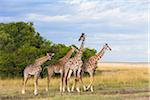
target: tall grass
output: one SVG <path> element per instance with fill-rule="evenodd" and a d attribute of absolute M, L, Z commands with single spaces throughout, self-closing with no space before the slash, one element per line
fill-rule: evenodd
<path fill-rule="evenodd" d="M 47 80 L 46 78 L 42 79 L 39 79 L 38 89 L 39 95 L 35 97 L 33 94 L 34 87 L 33 86 L 33 78 L 29 79 L 26 89 L 26 94 L 22 95 L 21 93 L 22 79 L 0 79 L 0 98 L 3 99 L 40 99 L 38 100 L 52 99 L 56 100 L 60 99 L 71 100 L 69 99 L 75 100 L 79 99 L 90 100 L 94 98 L 96 100 L 102 99 L 103 100 L 113 100 L 111 99 L 119 100 L 130 99 L 134 100 L 134 98 L 142 98 L 147 99 L 150 94 L 148 93 L 149 89 L 149 80 L 150 78 L 147 67 L 132 67 L 120 66 L 114 67 L 108 66 L 104 66 L 102 67 L 98 67 L 94 77 L 94 87 L 95 91 L 94 93 L 86 92 L 81 92 L 81 94 L 76 93 L 64 93 L 62 97 L 59 92 L 59 85 L 60 79 L 55 77 L 52 78 L 50 85 L 50 91 L 46 93 L 45 89 L 47 84 Z M 87 84 L 89 83 L 89 79 L 88 75 L 85 75 L 83 79 L 84 83 Z M 70 83 L 70 86 L 73 82 L 73 78 Z"/>

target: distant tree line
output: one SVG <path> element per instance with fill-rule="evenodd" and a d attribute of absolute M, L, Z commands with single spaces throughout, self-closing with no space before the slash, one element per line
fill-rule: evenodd
<path fill-rule="evenodd" d="M 43 69 L 47 65 L 55 63 L 56 61 L 65 55 L 70 48 L 70 46 L 67 46 L 63 44 L 55 44 L 48 40 L 47 40 L 40 36 L 40 33 L 35 31 L 35 29 L 32 22 L 13 22 L 11 23 L 0 23 L 0 78 L 11 77 L 21 77 L 23 73 L 24 68 L 28 65 L 33 63 L 35 60 L 36 59 L 45 55 L 47 51 L 48 52 L 52 52 L 55 53 L 54 58 L 53 56 L 52 60 L 45 62 L 42 66 Z M 94 49 L 85 48 L 83 54 L 82 60 L 84 61 L 85 60 L 89 57 L 96 54 L 96 50 Z M 42 74 L 44 77 L 47 73 L 47 71 L 43 70 L 42 73 Z M 73 46 L 77 48 L 74 44 Z M 73 56 L 75 53 L 72 55 Z"/>

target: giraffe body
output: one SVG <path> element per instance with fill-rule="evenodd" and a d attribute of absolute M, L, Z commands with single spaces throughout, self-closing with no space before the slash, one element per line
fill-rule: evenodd
<path fill-rule="evenodd" d="M 35 60 L 34 64 L 28 65 L 29 66 L 25 67 L 24 72 L 24 79 L 23 83 L 22 94 L 26 93 L 25 92 L 25 87 L 28 80 L 31 75 L 34 75 L 34 95 L 35 95 L 39 94 L 37 93 L 37 89 L 38 79 L 42 70 L 41 66 L 45 61 L 50 60 L 53 55 L 52 53 L 51 55 L 47 53 L 47 55 L 36 60 Z"/>
<path fill-rule="evenodd" d="M 64 72 L 64 66 L 71 56 L 75 49 L 76 48 L 72 47 L 63 58 L 62 58 L 55 63 L 51 65 L 50 64 L 47 68 L 48 72 L 48 84 L 47 82 L 48 85 L 46 91 L 50 90 L 49 89 L 49 86 L 50 80 L 54 72 L 55 73 L 60 73 L 61 75 L 60 91 L 61 93 L 62 91 L 63 81 L 62 83 Z"/>
<path fill-rule="evenodd" d="M 88 72 L 90 70 L 95 70 L 95 69 L 97 65 L 97 60 L 95 56 L 90 57 L 87 61 L 85 61 L 83 66 L 82 69 L 83 70 L 86 72 Z"/>
<path fill-rule="evenodd" d="M 24 74 L 25 76 L 30 75 L 40 75 L 40 74 L 42 70 L 41 66 L 38 66 L 30 65 L 26 67 L 24 71 Z"/>

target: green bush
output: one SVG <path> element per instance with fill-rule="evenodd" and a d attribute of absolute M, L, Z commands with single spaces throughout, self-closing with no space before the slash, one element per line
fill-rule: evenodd
<path fill-rule="evenodd" d="M 29 22 L 30 23 L 24 22 L 14 22 L 10 23 L 0 23 L 0 76 L 1 78 L 8 77 L 21 77 L 23 73 L 24 68 L 28 65 L 33 63 L 35 60 L 36 59 L 45 55 L 47 51 L 48 52 L 52 52 L 55 53 L 55 54 L 51 61 L 48 61 L 43 64 L 42 67 L 43 68 L 48 65 L 51 64 L 55 63 L 56 61 L 65 55 L 70 48 L 70 47 L 67 46 L 63 44 L 54 44 L 50 41 L 43 39 L 44 38 L 40 36 L 40 33 L 36 32 L 33 26 L 33 23 Z M 83 54 L 83 55 L 82 59 L 84 60 L 93 55 L 97 52 L 93 49 L 86 48 Z M 42 75 L 46 75 L 46 71 L 44 71 L 43 70 Z M 74 45 L 73 45 L 73 46 L 77 47 Z M 75 53 L 72 55 L 73 56 Z"/>

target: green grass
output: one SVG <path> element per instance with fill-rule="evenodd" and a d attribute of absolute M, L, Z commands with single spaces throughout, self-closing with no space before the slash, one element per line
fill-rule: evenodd
<path fill-rule="evenodd" d="M 58 99 L 65 100 L 114 100 L 147 100 L 150 95 L 149 86 L 149 78 L 150 78 L 147 67 L 131 67 L 121 66 L 113 67 L 109 66 L 105 66 L 103 67 L 99 67 L 96 72 L 95 74 L 94 89 L 94 93 L 88 92 L 83 92 L 83 90 L 80 94 L 76 92 L 72 93 L 65 93 L 62 95 L 60 95 L 59 90 L 59 85 L 60 79 L 55 77 L 52 78 L 50 86 L 50 91 L 48 92 L 45 91 L 47 81 L 46 78 L 42 79 L 39 79 L 38 92 L 38 96 L 34 96 L 33 93 L 33 79 L 30 79 L 27 84 L 26 90 L 26 94 L 21 94 L 22 79 L 8 79 L 0 80 L 0 99 L 5 100 L 12 100 L 10 99 L 17 100 L 44 100 L 60 100 Z M 85 84 L 89 84 L 89 80 L 87 75 L 86 74 L 83 80 Z M 73 78 L 70 83 L 71 85 L 73 81 Z"/>

